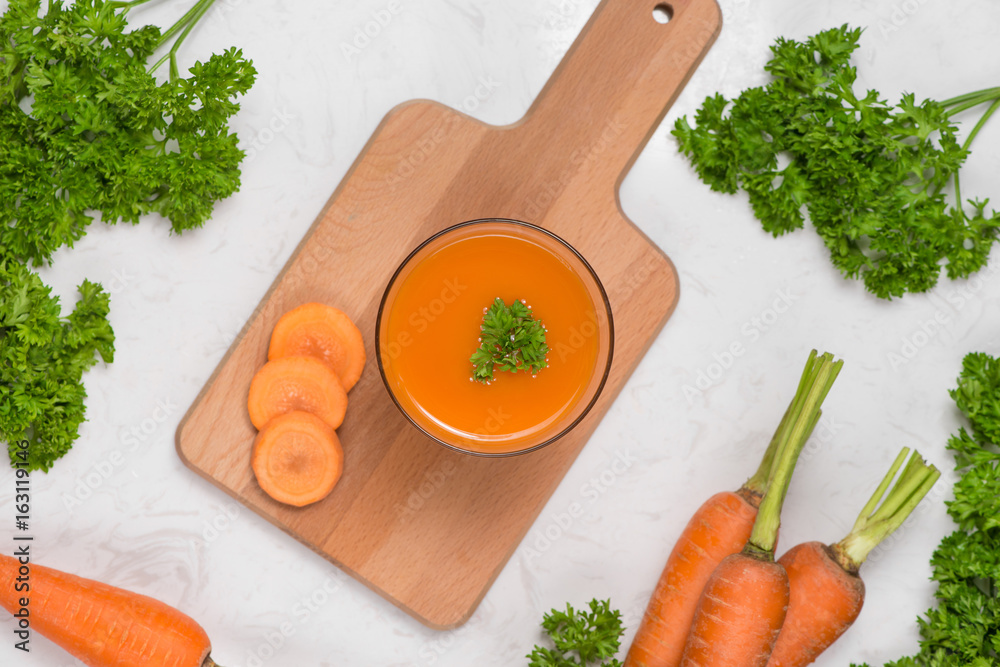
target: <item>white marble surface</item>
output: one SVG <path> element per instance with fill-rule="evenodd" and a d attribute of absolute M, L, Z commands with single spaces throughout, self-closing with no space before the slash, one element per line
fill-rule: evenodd
<path fill-rule="evenodd" d="M 159 219 L 115 228 L 96 226 L 74 249 L 60 251 L 44 277 L 68 301 L 83 277 L 101 281 L 113 292 L 112 319 L 118 337 L 116 362 L 86 375 L 89 420 L 76 447 L 47 475 L 33 476 L 36 560 L 160 598 L 197 618 L 213 638 L 215 656 L 223 665 L 452 666 L 520 665 L 540 635 L 537 622 L 550 607 L 607 597 L 626 614 L 628 642 L 673 541 L 697 504 L 715 490 L 736 488 L 750 472 L 785 406 L 809 348 L 829 349 L 847 362 L 826 404 L 827 420 L 805 453 L 791 488 L 782 526 L 784 543 L 840 539 L 900 445 L 915 446 L 947 472 L 952 466 L 943 444 L 960 423 L 948 394 L 967 350 L 1000 351 L 1000 282 L 994 277 L 941 285 L 931 293 L 883 303 L 834 272 L 816 235 L 806 230 L 775 241 L 755 222 L 744 196 L 715 195 L 695 177 L 667 132 L 671 123 L 716 90 L 731 95 L 764 81 L 762 66 L 775 36 L 803 37 L 844 22 L 867 27 L 858 61 L 860 81 L 895 100 L 902 90 L 940 99 L 999 82 L 996 33 L 1000 5 L 986 0 L 927 1 L 723 0 L 722 35 L 625 180 L 620 193 L 624 211 L 674 259 L 682 293 L 677 310 L 469 624 L 444 634 L 427 629 L 185 468 L 174 452 L 174 431 L 184 412 L 383 115 L 395 104 L 415 97 L 433 98 L 493 124 L 511 123 L 523 114 L 596 5 L 596 0 L 297 0 L 220 0 L 182 51 L 185 62 L 234 44 L 243 47 L 261 73 L 233 125 L 254 156 L 244 164 L 243 191 L 220 204 L 206 228 L 176 238 Z M 860 622 L 816 664 L 826 666 L 896 658 L 917 648 L 916 616 L 932 603 L 928 559 L 938 540 L 951 529 L 943 507 L 953 477 L 948 471 L 914 521 L 864 570 L 869 596 Z M 1000 121 L 983 130 L 963 175 L 964 194 L 1000 197 Z M 13 650 L 9 620 L 0 623 L 0 664 L 67 666 L 77 663 L 36 635 L 30 657 Z M 696 401 L 683 392 L 736 341 L 745 349 Z M 357 54 L 342 49 L 378 13 L 392 18 Z M 163 2 L 134 12 L 136 18 L 164 24 L 180 13 L 177 3 Z M 0 507 L 11 507 L 12 475 L 2 473 Z M 908 340 L 920 349 L 903 365 L 890 362 Z M 584 513 L 564 527 L 557 518 L 576 502 Z M 783 294 L 791 305 L 775 318 L 769 309 Z M 610 467 L 618 455 L 635 461 L 618 474 Z M 920 327 L 937 317 L 945 323 L 923 337 Z"/>

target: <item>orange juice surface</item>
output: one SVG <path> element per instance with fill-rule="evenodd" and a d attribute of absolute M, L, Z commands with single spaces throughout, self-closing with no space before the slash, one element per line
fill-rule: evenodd
<path fill-rule="evenodd" d="M 469 439 L 486 446 L 490 440 L 510 442 L 529 438 L 557 422 L 577 404 L 595 370 L 599 341 L 595 306 L 580 278 L 562 258 L 534 241 L 498 232 L 458 239 L 423 258 L 403 280 L 387 315 L 386 338 L 380 343 L 386 376 L 399 402 L 425 430 L 440 437 Z M 533 376 L 526 372 L 494 372 L 495 381 L 487 385 L 472 380 L 470 356 L 477 350 L 483 314 L 497 296 L 509 305 L 516 299 L 525 301 L 547 330 L 548 366 Z"/>

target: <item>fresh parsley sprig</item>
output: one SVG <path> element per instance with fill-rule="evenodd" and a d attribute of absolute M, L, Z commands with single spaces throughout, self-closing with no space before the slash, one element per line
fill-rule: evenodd
<path fill-rule="evenodd" d="M 214 0 L 199 0 L 175 25 L 164 32 L 152 24 L 128 30 L 127 15 L 144 1 L 78 0 L 69 6 L 57 0 L 47 3 L 43 12 L 41 0 L 12 0 L 0 20 L 0 256 L 40 265 L 49 262 L 55 250 L 82 237 L 96 211 L 105 223 L 136 222 L 145 214 L 157 213 L 170 220 L 175 232 L 202 225 L 210 216 L 215 202 L 232 194 L 240 185 L 238 166 L 244 155 L 227 123 L 240 106 L 233 99 L 249 90 L 257 72 L 237 48 L 193 64 L 188 78 L 180 76 L 176 62 L 177 48 Z M 166 60 L 171 64 L 168 79 L 158 82 L 153 71 Z M 147 64 L 157 50 L 171 44 L 160 63 Z"/>
<path fill-rule="evenodd" d="M 545 615 L 541 625 L 553 642 L 555 649 L 538 646 L 527 656 L 530 660 L 529 667 L 621 667 L 621 662 L 614 658 L 620 647 L 620 639 L 624 631 L 620 611 L 611 609 L 609 600 L 599 601 L 595 599 L 589 603 L 590 612 L 583 610 L 577 611 L 567 603 L 565 611 L 553 609 Z"/>
<path fill-rule="evenodd" d="M 807 216 L 827 247 L 833 264 L 847 277 L 862 278 L 868 291 L 885 299 L 934 287 L 944 266 L 949 279 L 964 278 L 984 267 L 998 234 L 1000 213 L 985 213 L 988 200 L 963 202 L 958 174 L 971 144 L 988 118 L 1000 107 L 1000 88 L 991 88 L 945 100 L 916 102 L 914 94 L 905 94 L 897 106 L 889 105 L 874 89 L 860 95 L 853 89 L 857 70 L 849 64 L 862 32 L 845 26 L 820 33 L 802 42 L 780 38 L 771 48 L 773 56 L 764 68 L 774 77 L 766 86 L 749 88 L 731 101 L 718 94 L 707 98 L 696 114 L 693 128 L 685 116 L 676 121 L 673 132 L 701 179 L 716 191 L 730 193 L 746 190 L 755 215 L 774 237 L 803 227 Z M 964 142 L 959 144 L 954 117 L 961 112 L 984 104 L 989 105 Z M 956 205 L 948 205 L 944 188 L 953 181 Z"/>
<path fill-rule="evenodd" d="M 85 280 L 79 287 L 81 297 L 69 317 L 62 317 L 58 299 L 36 274 L 18 262 L 10 263 L 0 260 L 0 441 L 6 441 L 12 464 L 16 453 L 21 452 L 16 443 L 23 439 L 28 439 L 28 469 L 48 471 L 54 461 L 66 453 L 78 436 L 78 429 L 85 417 L 85 391 L 81 381 L 83 372 L 95 364 L 98 355 L 106 362 L 112 362 L 114 351 L 114 334 L 108 321 L 109 295 L 98 285 Z"/>
<path fill-rule="evenodd" d="M 114 336 L 108 318 L 108 296 L 99 285 L 85 280 L 79 289 L 81 298 L 70 316 L 62 318 L 58 302 L 30 267 L 50 263 L 55 251 L 80 239 L 97 213 L 105 223 L 136 222 L 145 214 L 156 213 L 169 220 L 175 233 L 201 225 L 210 217 L 215 203 L 239 189 L 239 165 L 244 155 L 227 123 L 240 106 L 234 100 L 250 88 L 257 72 L 235 48 L 192 65 L 187 78 L 180 75 L 176 57 L 178 48 L 215 0 L 199 0 L 166 32 L 151 24 L 129 30 L 127 17 L 133 9 L 149 0 L 47 0 L 9 0 L 0 20 L 0 439 L 13 448 L 20 439 L 30 440 L 30 468 L 46 470 L 73 445 L 84 417 L 82 373 L 100 358 L 112 361 Z M 153 75 L 159 66 L 169 62 L 168 76 L 161 82 Z M 158 62 L 148 65 L 159 49 L 168 49 Z"/>
<path fill-rule="evenodd" d="M 547 366 L 548 347 L 545 341 L 546 330 L 540 321 L 535 320 L 531 309 L 520 300 L 515 300 L 509 307 L 499 296 L 486 311 L 482 321 L 479 347 L 469 359 L 473 365 L 472 378 L 486 385 L 495 379 L 494 372 L 497 365 L 500 371 L 516 372 L 522 370 L 534 374 Z"/>

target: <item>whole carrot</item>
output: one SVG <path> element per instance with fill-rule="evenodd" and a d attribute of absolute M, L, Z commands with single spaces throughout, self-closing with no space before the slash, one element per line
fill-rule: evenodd
<path fill-rule="evenodd" d="M 692 516 L 675 545 L 660 576 L 624 662 L 625 667 L 675 667 L 679 663 L 700 592 L 717 565 L 727 556 L 740 551 L 750 534 L 760 499 L 744 488 L 737 492 L 725 491 L 711 496 Z"/>
<path fill-rule="evenodd" d="M 215 665 L 210 656 L 211 644 L 205 631 L 191 618 L 158 600 L 32 563 L 24 564 L 9 556 L 0 555 L 0 605 L 19 619 L 26 618 L 30 628 L 49 639 L 90 667 L 211 667 Z"/>
<path fill-rule="evenodd" d="M 768 446 L 756 473 L 736 492 L 726 491 L 715 494 L 705 501 L 690 519 L 674 546 L 656 585 L 624 662 L 625 667 L 675 667 L 679 664 L 700 594 L 712 573 L 724 558 L 741 550 L 749 538 L 762 496 L 767 484 L 776 451 L 788 435 L 788 416 L 794 404 L 793 400 Z M 804 391 L 804 383 L 800 382 L 796 398 Z"/>
<path fill-rule="evenodd" d="M 909 452 L 909 448 L 903 448 L 874 494 L 862 511 L 849 535 L 836 544 L 828 546 L 818 542 L 808 542 L 795 546 L 777 561 L 785 567 L 789 577 L 790 595 L 789 607 L 784 624 L 767 667 L 799 667 L 810 664 L 851 626 L 859 614 L 864 603 L 865 588 L 858 571 L 871 550 L 902 524 L 940 476 L 936 467 L 927 465 L 916 452 L 883 502 L 879 503 Z"/>
<path fill-rule="evenodd" d="M 785 618 L 789 596 L 788 578 L 782 566 L 773 560 L 780 519 L 780 512 L 797 458 L 820 414 L 819 409 L 843 363 L 826 354 L 817 357 L 815 351 L 810 356 L 800 382 L 800 389 L 786 418 L 788 432 L 776 453 L 766 491 L 749 539 L 742 552 L 727 556 L 713 572 L 700 596 L 681 660 L 682 667 L 765 667 Z"/>

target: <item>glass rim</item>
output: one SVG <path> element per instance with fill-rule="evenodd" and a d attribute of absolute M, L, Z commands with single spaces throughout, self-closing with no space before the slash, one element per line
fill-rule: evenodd
<path fill-rule="evenodd" d="M 379 304 L 375 325 L 375 357 L 382 381 L 392 401 L 401 414 L 424 435 L 447 448 L 460 453 L 486 458 L 505 458 L 530 453 L 557 441 L 569 433 L 588 415 L 602 393 L 610 374 L 614 353 L 614 322 L 610 301 L 602 282 L 590 264 L 575 247 L 558 235 L 540 226 L 516 219 L 492 217 L 464 221 L 445 228 L 435 233 L 419 244 L 403 259 L 388 281 Z M 530 229 L 551 238 L 564 247 L 581 263 L 594 282 L 600 295 L 608 319 L 608 348 L 607 359 L 599 384 L 587 404 L 576 418 L 557 433 L 541 442 L 530 447 L 513 451 L 495 452 L 476 451 L 450 443 L 431 433 L 413 418 L 401 404 L 390 385 L 382 360 L 381 347 L 381 325 L 387 299 L 400 274 L 423 249 L 439 238 L 459 229 L 486 223 L 499 223 L 515 225 Z"/>

